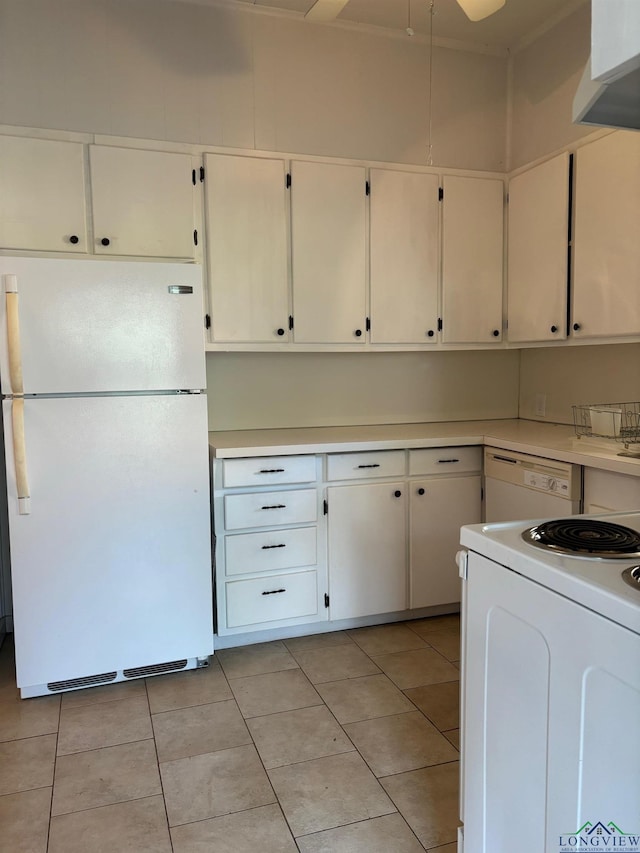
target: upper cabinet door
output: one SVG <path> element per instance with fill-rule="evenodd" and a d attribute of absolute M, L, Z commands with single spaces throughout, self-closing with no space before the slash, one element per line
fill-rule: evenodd
<path fill-rule="evenodd" d="M 578 337 L 640 335 L 640 134 L 632 132 L 616 132 L 578 149 L 576 165 L 574 262 L 572 319 L 574 334 Z"/>
<path fill-rule="evenodd" d="M 87 252 L 83 145 L 79 143 L 7 136 L 0 138 L 0 248 L 68 252 Z"/>
<path fill-rule="evenodd" d="M 443 343 L 487 343 L 500 341 L 502 333 L 504 196 L 504 185 L 502 180 L 446 176 L 443 181 L 444 195 L 443 226 Z"/>
<path fill-rule="evenodd" d="M 509 185 L 508 226 L 508 337 L 510 342 L 557 340 L 566 338 L 567 314 L 570 160 L 569 153 L 563 153 L 513 178 Z"/>
<path fill-rule="evenodd" d="M 364 343 L 366 326 L 366 172 L 364 167 L 295 161 L 292 165 L 292 256 L 294 324 L 294 341 L 306 343 Z"/>
<path fill-rule="evenodd" d="M 439 209 L 437 176 L 372 168 L 370 175 L 371 181 L 370 224 L 371 244 L 370 252 L 371 306 L 371 343 L 435 343 L 438 317 L 438 229 Z"/>
<path fill-rule="evenodd" d="M 209 154 L 205 157 L 206 179 L 207 253 L 212 321 L 212 340 L 216 342 L 279 342 L 288 340 L 288 275 L 286 197 L 286 172 L 283 160 Z"/>
<path fill-rule="evenodd" d="M 194 254 L 194 186 L 192 180 L 192 157 L 186 154 L 91 145 L 90 150 L 90 164 L 94 233 L 94 250 L 97 254 L 181 258 L 192 258 Z"/>

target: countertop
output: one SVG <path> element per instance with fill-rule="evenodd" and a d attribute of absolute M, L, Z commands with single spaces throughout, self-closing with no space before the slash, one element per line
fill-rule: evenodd
<path fill-rule="evenodd" d="M 226 458 L 365 451 L 389 449 L 471 445 L 484 445 L 615 472 L 640 476 L 640 460 L 617 456 L 617 452 L 624 448 L 613 441 L 610 447 L 589 443 L 589 439 L 576 439 L 573 426 L 516 419 L 494 420 L 378 425 L 227 431 L 209 432 L 209 442 L 214 458 Z"/>

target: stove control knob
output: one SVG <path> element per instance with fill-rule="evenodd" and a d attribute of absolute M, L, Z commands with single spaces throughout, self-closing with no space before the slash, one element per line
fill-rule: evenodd
<path fill-rule="evenodd" d="M 551 478 L 548 481 L 548 487 L 549 491 L 556 491 L 558 487 L 557 481 L 555 479 Z"/>

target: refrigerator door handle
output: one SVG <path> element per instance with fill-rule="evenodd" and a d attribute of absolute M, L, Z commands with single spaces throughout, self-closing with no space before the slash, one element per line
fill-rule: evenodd
<path fill-rule="evenodd" d="M 15 467 L 19 515 L 30 515 L 30 493 L 28 479 L 26 453 L 24 409 L 24 399 L 12 399 L 13 448 Z"/>
<path fill-rule="evenodd" d="M 21 353 L 19 317 L 19 308 L 17 286 L 17 275 L 7 273 L 4 277 L 4 286 L 6 294 L 7 331 L 9 366 L 9 374 L 12 394 L 24 394 Z"/>

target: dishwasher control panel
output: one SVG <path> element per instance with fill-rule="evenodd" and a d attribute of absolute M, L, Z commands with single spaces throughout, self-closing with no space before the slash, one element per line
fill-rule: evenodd
<path fill-rule="evenodd" d="M 569 480 L 561 477 L 553 476 L 533 470 L 523 469 L 523 479 L 524 485 L 537 490 L 555 493 L 561 496 L 569 497 L 570 493 Z"/>

